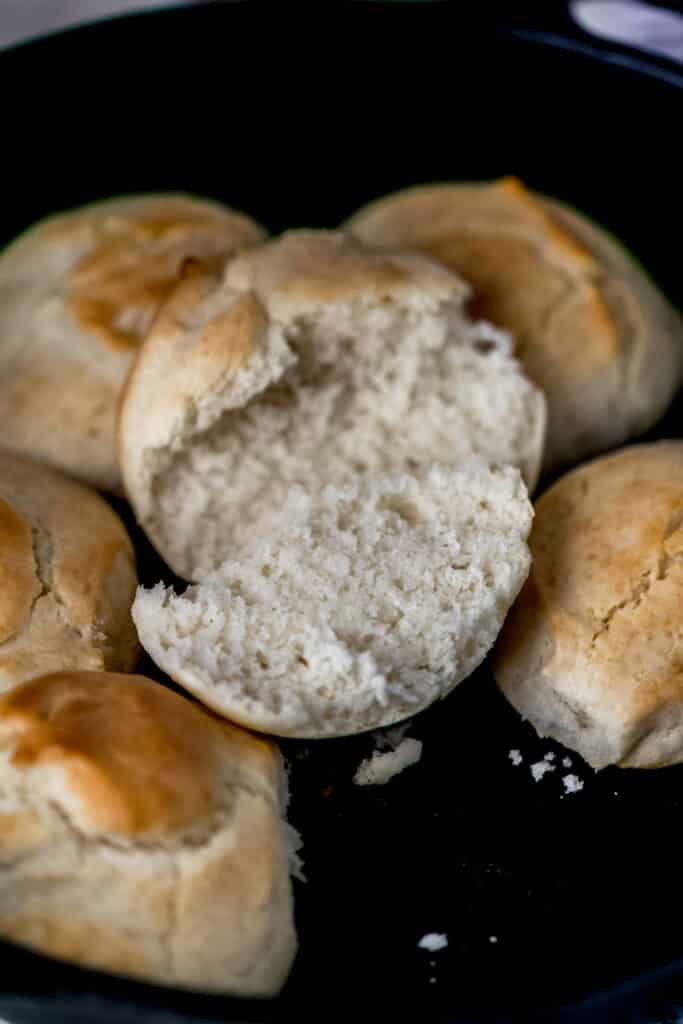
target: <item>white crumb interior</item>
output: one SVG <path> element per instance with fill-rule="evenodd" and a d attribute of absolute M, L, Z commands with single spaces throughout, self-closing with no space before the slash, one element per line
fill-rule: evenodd
<path fill-rule="evenodd" d="M 531 476 L 540 447 L 542 400 L 511 355 L 509 337 L 487 324 L 469 322 L 456 302 L 414 300 L 412 305 L 394 299 L 339 301 L 317 307 L 286 324 L 271 323 L 266 352 L 260 352 L 230 379 L 223 394 L 214 394 L 193 411 L 192 426 L 168 448 L 151 450 L 146 461 L 153 499 L 144 523 L 188 579 L 199 579 L 229 556 L 232 545 L 252 533 L 257 522 L 267 525 L 279 515 L 290 485 L 319 486 L 321 482 L 345 483 L 361 472 L 408 470 L 434 462 L 453 463 L 473 452 L 504 464 L 516 465 Z M 254 360 L 263 365 L 256 374 Z"/>
<path fill-rule="evenodd" d="M 440 951 L 448 946 L 448 939 L 446 934 L 440 933 L 426 933 L 418 942 L 418 948 L 427 950 L 431 952 L 436 952 Z"/>
<path fill-rule="evenodd" d="M 362 761 L 355 773 L 353 781 L 357 785 L 384 785 L 406 768 L 416 764 L 421 758 L 423 745 L 421 741 L 413 738 L 404 738 L 395 749 L 383 752 L 375 751 L 369 759 Z"/>
<path fill-rule="evenodd" d="M 544 759 L 544 760 L 533 763 L 530 767 L 531 774 L 535 782 L 539 782 L 547 773 L 555 771 L 555 767 L 551 763 Z"/>
<path fill-rule="evenodd" d="M 566 774 L 562 779 L 565 793 L 572 794 L 581 791 L 585 784 L 580 780 L 578 776 L 574 774 Z"/>
<path fill-rule="evenodd" d="M 150 591 L 139 590 L 133 611 L 141 642 L 158 665 L 216 709 L 248 726 L 283 735 L 318 736 L 348 733 L 393 724 L 436 700 L 473 671 L 489 650 L 527 574 L 530 560 L 526 541 L 533 512 L 517 469 L 492 467 L 475 457 L 457 468 L 436 466 L 418 476 L 405 474 L 368 478 L 341 488 L 329 484 L 316 496 L 295 487 L 285 503 L 279 533 L 248 543 L 239 556 L 180 596 L 160 584 Z"/>

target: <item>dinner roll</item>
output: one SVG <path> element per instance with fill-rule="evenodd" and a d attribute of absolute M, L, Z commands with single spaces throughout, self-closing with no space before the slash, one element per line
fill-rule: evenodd
<path fill-rule="evenodd" d="M 77 672 L 52 674 L 31 681 L 0 700 L 0 934 L 42 952 L 84 965 L 163 984 L 245 995 L 270 995 L 280 990 L 296 951 L 288 863 L 289 836 L 282 817 L 286 790 L 282 763 L 277 747 L 214 718 L 197 705 L 142 676 Z"/>
<path fill-rule="evenodd" d="M 596 770 L 612 763 L 632 767 L 656 767 L 683 761 L 683 440 L 631 447 L 584 465 L 560 479 L 538 502 L 530 543 L 533 561 L 528 581 L 507 620 L 496 649 L 494 667 L 498 685 L 510 702 L 533 724 L 540 735 L 553 737 L 580 753 Z"/>
<path fill-rule="evenodd" d="M 454 463 L 473 452 L 520 467 L 530 485 L 535 482 L 542 452 L 545 415 L 544 399 L 510 355 L 508 337 L 484 323 L 473 324 L 462 311 L 468 287 L 447 269 L 422 256 L 395 251 L 375 251 L 341 233 L 297 231 L 245 253 L 229 263 L 220 279 L 201 272 L 190 274 L 163 308 L 127 384 L 121 414 L 121 463 L 127 491 L 141 525 L 174 571 L 187 579 L 201 579 L 256 530 L 272 529 L 292 483 L 316 489 L 326 482 L 344 484 L 363 472 L 407 470 L 436 461 Z"/>
<path fill-rule="evenodd" d="M 139 591 L 132 611 L 143 645 L 159 667 L 215 710 L 240 724 L 279 735 L 310 737 L 342 735 L 394 724 L 446 695 L 484 659 L 527 575 L 530 560 L 526 542 L 533 512 L 517 468 L 491 466 L 474 457 L 457 468 L 437 466 L 416 475 L 364 476 L 341 487 L 293 488 L 281 512 L 281 522 L 271 535 L 254 539 L 216 572 L 178 596 L 162 585 Z"/>
<path fill-rule="evenodd" d="M 109 669 L 126 671 L 133 668 L 138 652 L 137 639 L 130 612 L 137 582 L 133 548 L 125 528 L 110 506 L 91 490 L 50 469 L 0 450 L 0 693 L 33 676 L 63 669 Z"/>
<path fill-rule="evenodd" d="M 411 246 L 440 259 L 474 286 L 472 312 L 512 331 L 516 353 L 532 380 L 545 391 L 548 402 L 548 435 L 543 469 L 553 470 L 620 443 L 648 429 L 661 416 L 680 384 L 683 334 L 681 319 L 639 266 L 613 237 L 578 213 L 549 198 L 528 192 L 516 178 L 507 178 L 491 183 L 439 185 L 414 188 L 382 199 L 354 215 L 347 227 L 368 244 Z"/>
<path fill-rule="evenodd" d="M 58 467 L 100 488 L 120 489 L 115 438 L 116 405 L 126 373 L 159 308 L 188 258 L 198 258 L 215 267 L 239 249 L 262 239 L 265 233 L 251 220 L 216 203 L 180 195 L 151 195 L 107 200 L 44 220 L 23 235 L 0 255 L 0 417 L 3 446 Z"/>

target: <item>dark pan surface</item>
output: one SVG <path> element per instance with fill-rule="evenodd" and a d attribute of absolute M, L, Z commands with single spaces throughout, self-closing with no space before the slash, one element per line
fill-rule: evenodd
<path fill-rule="evenodd" d="M 673 145 L 681 114 L 680 91 L 662 79 L 463 20 L 459 5 L 329 8 L 303 25 L 262 8 L 231 4 L 124 19 L 35 43 L 0 56 L 0 92 L 3 102 L 3 200 L 0 240 L 4 242 L 40 216 L 96 198 L 129 191 L 179 189 L 215 196 L 258 217 L 273 233 L 292 225 L 334 226 L 363 202 L 404 185 L 436 180 L 486 178 L 509 173 L 586 211 L 621 236 L 674 300 L 680 302 L 680 168 Z M 307 884 L 295 883 L 301 953 L 280 1000 L 267 1005 L 185 995 L 80 971 L 2 944 L 1 1012 L 18 1021 L 249 1021 L 396 1017 L 419 998 L 418 1020 L 569 1019 L 623 1020 L 649 1000 L 676 999 L 679 961 L 683 961 L 681 837 L 683 767 L 653 772 L 607 770 L 596 776 L 573 755 L 573 770 L 585 782 L 582 792 L 564 797 L 559 770 L 534 783 L 528 765 L 557 747 L 539 740 L 498 695 L 486 665 L 446 701 L 417 718 L 407 733 L 425 741 L 422 762 L 382 788 L 352 786 L 354 769 L 373 747 L 370 737 L 284 746 L 292 765 L 291 819 L 303 834 Z M 150 584 L 166 571 L 139 537 L 142 577 Z M 420 935 L 447 932 L 449 947 L 435 955 L 416 949 Z M 683 435 L 680 402 L 655 436 Z M 507 756 L 518 747 L 525 763 L 515 768 Z"/>

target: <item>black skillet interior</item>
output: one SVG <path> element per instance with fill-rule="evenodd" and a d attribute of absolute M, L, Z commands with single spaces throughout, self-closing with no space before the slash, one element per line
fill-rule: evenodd
<path fill-rule="evenodd" d="M 116 20 L 21 47 L 0 56 L 4 197 L 0 230 L 3 242 L 40 216 L 93 199 L 127 191 L 180 189 L 211 195 L 252 213 L 274 232 L 295 225 L 332 226 L 370 198 L 411 183 L 517 174 L 533 187 L 556 195 L 583 209 L 619 234 L 675 301 L 680 301 L 679 238 L 673 222 L 680 203 L 680 170 L 673 145 L 682 110 L 674 70 L 659 63 L 644 74 L 623 51 L 609 63 L 552 39 L 465 17 L 460 5 L 425 4 L 324 6 L 314 15 L 239 4 L 213 5 Z M 295 883 L 301 953 L 281 999 L 264 1004 L 194 996 L 101 976 L 3 945 L 0 1008 L 12 1021 L 114 1022 L 273 1021 L 394 1015 L 419 1002 L 418 1020 L 633 1020 L 643 1007 L 683 1000 L 683 891 L 680 864 L 683 767 L 650 773 L 607 770 L 596 777 L 578 758 L 534 783 L 529 765 L 556 747 L 538 739 L 498 695 L 486 666 L 444 702 L 416 719 L 408 733 L 425 741 L 422 761 L 382 789 L 352 786 L 354 768 L 373 746 L 369 737 L 284 746 L 293 767 L 291 818 L 304 836 L 307 884 Z M 142 577 L 152 583 L 165 571 L 139 537 Z M 449 947 L 433 955 L 416 947 L 424 932 L 446 932 Z M 671 412 L 656 436 L 681 434 L 680 405 Z M 562 774 L 579 775 L 584 790 L 563 796 Z M 518 747 L 525 761 L 515 768 L 507 755 Z M 572 39 L 562 16 L 551 28 Z"/>

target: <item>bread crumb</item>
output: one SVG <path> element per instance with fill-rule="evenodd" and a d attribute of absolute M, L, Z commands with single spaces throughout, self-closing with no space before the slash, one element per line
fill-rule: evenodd
<path fill-rule="evenodd" d="M 572 766 L 572 761 L 570 757 L 566 756 L 562 758 L 562 766 L 566 768 L 568 768 Z"/>
<path fill-rule="evenodd" d="M 448 942 L 447 935 L 442 933 L 426 933 L 418 942 L 418 948 L 428 950 L 431 952 L 436 952 L 448 947 Z"/>
<path fill-rule="evenodd" d="M 521 753 L 518 749 L 512 749 L 508 752 L 508 756 L 514 766 L 518 766 L 522 763 L 523 759 Z"/>
<path fill-rule="evenodd" d="M 498 937 L 494 935 L 490 935 L 488 941 L 492 944 L 496 944 L 498 941 Z"/>
<path fill-rule="evenodd" d="M 546 760 L 542 760 L 531 765 L 530 770 L 535 782 L 539 782 L 547 772 L 555 771 L 555 767 Z"/>
<path fill-rule="evenodd" d="M 429 981 L 429 983 L 436 983 L 436 977 L 433 977 L 433 976 L 428 979 Z"/>
<path fill-rule="evenodd" d="M 574 774 L 568 774 L 563 776 L 562 780 L 566 793 L 574 793 L 578 792 L 584 788 L 584 783 Z"/>
<path fill-rule="evenodd" d="M 375 751 L 370 758 L 362 761 L 355 773 L 353 781 L 357 785 L 383 785 L 406 768 L 418 762 L 421 758 L 423 745 L 421 741 L 411 738 L 404 738 L 395 749 L 382 753 Z"/>
<path fill-rule="evenodd" d="M 543 760 L 547 762 L 551 762 L 554 761 L 556 756 L 554 752 L 553 753 L 552 751 L 545 754 Z"/>

